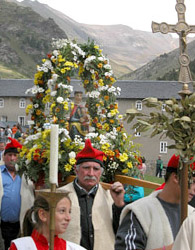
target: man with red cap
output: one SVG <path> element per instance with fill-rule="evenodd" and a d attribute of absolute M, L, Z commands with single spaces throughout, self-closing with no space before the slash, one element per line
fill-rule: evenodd
<path fill-rule="evenodd" d="M 173 155 L 168 163 L 167 170 L 165 177 L 165 184 L 163 189 L 155 191 L 150 195 L 132 203 L 126 206 L 122 212 L 120 220 L 120 225 L 116 235 L 115 250 L 129 250 L 133 249 L 140 250 L 142 249 L 151 250 L 171 249 L 175 238 L 179 230 L 180 224 L 180 196 L 181 192 L 177 172 L 179 165 L 179 156 Z M 193 208 L 191 207 L 188 212 L 192 212 Z"/>
<path fill-rule="evenodd" d="M 3 155 L 4 165 L 0 166 L 0 206 L 1 226 L 2 236 L 4 241 L 5 249 L 6 250 L 9 248 L 11 240 L 16 239 L 20 231 L 20 218 L 22 222 L 22 220 L 26 209 L 33 204 L 34 195 L 33 194 L 33 187 L 32 183 L 28 183 L 24 180 L 18 175 L 16 170 L 16 166 L 19 150 L 23 147 L 18 141 L 10 137 L 8 138 L 10 141 L 5 147 L 4 153 Z"/>
<path fill-rule="evenodd" d="M 178 233 L 173 246 L 173 250 L 183 250 L 183 249 L 187 250 L 191 250 L 195 249 L 195 242 L 194 238 L 195 226 L 195 213 L 191 213 L 184 221 Z M 194 162 L 190 165 L 192 177 L 192 182 L 190 186 L 189 193 L 189 198 L 191 198 L 195 196 L 193 187 L 195 186 L 195 162 Z M 191 205 L 191 201 L 189 204 Z M 193 203 L 192 205 L 194 205 Z"/>
<path fill-rule="evenodd" d="M 115 233 L 118 227 L 118 224 L 121 211 L 124 206 L 124 190 L 123 186 L 120 182 L 116 182 L 112 185 L 110 190 L 105 191 L 99 182 L 104 168 L 103 159 L 104 153 L 92 147 L 91 140 L 87 139 L 83 150 L 77 154 L 76 158 L 77 162 L 75 171 L 77 176 L 73 183 L 69 184 L 61 188 L 70 192 L 70 197 L 72 204 L 71 215 L 72 219 L 66 232 L 63 236 L 65 239 L 79 244 L 89 250 L 107 250 L 105 249 L 113 250 L 114 248 Z"/>

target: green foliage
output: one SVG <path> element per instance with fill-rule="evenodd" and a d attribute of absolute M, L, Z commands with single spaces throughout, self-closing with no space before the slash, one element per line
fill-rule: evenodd
<path fill-rule="evenodd" d="M 135 117 L 137 120 L 133 127 L 135 129 L 139 132 L 143 132 L 151 130 L 151 137 L 158 135 L 165 136 L 169 138 L 176 143 L 167 147 L 176 150 L 180 155 L 182 161 L 186 160 L 189 162 L 191 157 L 193 157 L 195 153 L 195 92 L 191 95 L 186 97 L 180 101 L 173 99 L 162 102 L 155 98 L 147 98 L 142 101 L 146 107 L 153 108 L 152 112 L 148 114 L 139 113 L 139 111 L 127 110 L 126 116 L 127 122 L 132 121 Z M 162 111 L 162 105 L 165 104 L 165 112 Z"/>

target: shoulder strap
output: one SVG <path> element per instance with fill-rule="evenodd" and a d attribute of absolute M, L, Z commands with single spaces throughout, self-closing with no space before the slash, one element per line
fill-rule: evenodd
<path fill-rule="evenodd" d="M 37 248 L 32 238 L 33 237 L 24 237 L 11 241 L 16 245 L 17 249 L 18 250 L 37 250 Z"/>

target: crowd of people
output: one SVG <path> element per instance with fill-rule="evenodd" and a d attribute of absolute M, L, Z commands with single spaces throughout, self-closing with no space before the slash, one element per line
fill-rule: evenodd
<path fill-rule="evenodd" d="M 3 141 L 7 142 L 8 141 L 8 137 L 14 138 L 18 140 L 19 139 L 25 134 L 23 130 L 22 132 L 22 128 L 20 124 L 18 123 L 19 124 L 14 124 L 11 128 L 8 124 L 5 128 L 3 127 L 0 128 L 0 140 Z"/>
<path fill-rule="evenodd" d="M 157 190 L 153 191 L 150 195 L 132 200 L 128 205 L 125 201 L 125 189 L 123 184 L 119 182 L 115 182 L 111 185 L 110 190 L 104 189 L 100 183 L 100 179 L 105 167 L 103 160 L 104 156 L 103 152 L 93 147 L 90 140 L 88 138 L 85 142 L 85 146 L 76 156 L 76 162 L 75 171 L 76 177 L 74 181 L 58 189 L 58 191 L 64 194 L 57 203 L 55 210 L 55 227 L 54 250 L 100 250 L 105 249 L 114 250 L 173 249 L 186 249 L 192 250 L 195 244 L 192 235 L 195 228 L 194 208 L 189 205 L 188 210 L 189 216 L 180 228 L 180 197 L 181 191 L 178 173 L 179 163 L 179 156 L 174 154 L 169 161 L 166 168 L 165 183 Z M 22 147 L 19 141 L 9 136 L 9 142 L 0 145 L 0 150 L 2 162 L 0 168 L 0 214 L 1 218 L 0 227 L 0 250 L 18 250 L 29 249 L 48 250 L 50 239 L 49 229 L 50 213 L 50 204 L 47 199 L 39 195 L 35 197 L 34 185 L 31 181 L 19 176 L 16 169 L 16 165 L 18 156 L 18 149 Z M 195 173 L 194 171 L 193 181 L 189 186 L 189 201 L 195 196 Z M 192 170 L 195 170 L 195 163 L 191 164 Z"/>

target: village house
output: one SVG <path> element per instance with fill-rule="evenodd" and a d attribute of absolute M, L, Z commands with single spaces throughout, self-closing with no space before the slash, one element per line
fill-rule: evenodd
<path fill-rule="evenodd" d="M 161 101 L 173 98 L 180 99 L 178 92 L 182 89 L 182 85 L 177 82 L 171 81 L 144 81 L 117 80 L 115 86 L 121 87 L 121 93 L 118 98 L 119 114 L 125 114 L 126 110 L 130 108 L 135 107 L 145 113 L 149 112 L 148 108 L 144 107 L 142 104 L 142 99 L 149 97 L 156 97 Z M 0 121 L 5 123 L 14 124 L 18 123 L 23 126 L 28 126 L 31 122 L 30 115 L 26 116 L 25 110 L 28 104 L 30 104 L 30 98 L 33 94 L 25 94 L 26 90 L 34 86 L 33 79 L 0 79 Z M 154 173 L 155 163 L 160 153 L 165 167 L 173 152 L 175 151 L 167 149 L 167 146 L 175 143 L 166 138 L 161 138 L 158 136 L 151 138 L 149 134 L 139 133 L 132 129 L 132 124 L 128 124 L 124 121 L 124 126 L 128 133 L 133 135 L 132 139 L 134 143 L 140 144 L 140 150 L 142 154 L 146 159 L 146 164 Z M 72 80 L 71 83 L 75 90 L 83 90 L 80 80 Z M 162 112 L 164 112 L 164 106 L 162 106 Z"/>

